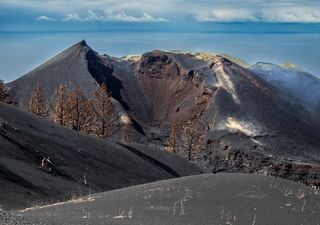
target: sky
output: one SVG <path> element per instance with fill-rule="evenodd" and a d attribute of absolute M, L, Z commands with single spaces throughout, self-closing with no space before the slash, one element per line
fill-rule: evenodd
<path fill-rule="evenodd" d="M 120 0 L 0 0 L 0 31 L 29 31 L 49 29 L 85 29 L 88 27 L 118 23 L 121 27 L 121 23 L 140 23 L 140 27 L 147 23 L 158 24 L 157 26 L 171 26 L 167 24 L 177 23 L 181 25 L 187 25 L 192 23 L 247 22 L 280 23 L 320 23 L 320 0 L 212 0 L 132 0 L 128 1 Z"/>
<path fill-rule="evenodd" d="M 236 56 L 252 63 L 260 61 L 279 63 L 290 61 L 315 74 L 320 76 L 320 69 L 318 60 L 320 56 L 320 0 L 0 0 L 0 56 L 0 79 L 11 81 L 31 70 L 78 41 L 86 39 L 90 46 L 99 52 L 119 57 L 128 54 L 138 54 L 156 49 L 170 50 L 221 52 Z"/>

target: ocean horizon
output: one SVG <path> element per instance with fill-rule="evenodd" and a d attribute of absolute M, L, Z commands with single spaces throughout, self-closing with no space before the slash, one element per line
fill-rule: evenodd
<path fill-rule="evenodd" d="M 289 29 L 280 29 L 282 25 L 278 25 L 271 29 L 256 29 L 252 31 L 249 29 L 233 29 L 232 23 L 228 28 L 207 29 L 201 28 L 190 30 L 183 29 L 174 31 L 169 29 L 135 29 L 137 28 L 117 30 L 113 27 L 108 30 L 70 31 L 4 31 L 0 32 L 0 47 L 2 50 L 0 54 L 0 78 L 6 82 L 12 81 L 27 73 L 70 46 L 84 39 L 93 49 L 101 54 L 107 54 L 111 56 L 119 57 L 127 55 L 140 54 L 155 50 L 197 52 L 202 52 L 225 53 L 241 59 L 251 64 L 259 62 L 265 62 L 279 64 L 290 62 L 295 64 L 304 70 L 316 76 L 320 76 L 320 67 L 318 60 L 320 57 L 320 37 L 319 26 L 315 25 L 311 26 L 313 28 L 304 31 L 300 25 Z"/>

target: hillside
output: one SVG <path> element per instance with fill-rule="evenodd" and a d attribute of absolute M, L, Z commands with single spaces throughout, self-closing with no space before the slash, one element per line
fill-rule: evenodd
<path fill-rule="evenodd" d="M 215 175 L 192 176 L 147 184 L 93 195 L 73 201 L 45 207 L 29 209 L 15 213 L 21 215 L 17 218 L 21 220 L 23 218 L 31 224 L 53 225 L 58 224 L 64 225 L 107 224 L 142 224 L 147 225 L 174 224 L 178 225 L 187 224 L 232 224 L 245 225 L 252 224 L 267 225 L 271 224 L 284 225 L 316 224 L 320 220 L 319 209 L 320 194 L 318 190 L 305 187 L 304 185 L 274 178 L 255 175 L 233 174 L 219 174 Z"/>
<path fill-rule="evenodd" d="M 53 202 L 100 191 L 111 190 L 143 183 L 200 173 L 201 169 L 177 156 L 143 145 L 130 145 L 118 144 L 82 134 L 52 123 L 44 119 L 22 111 L 4 104 L 0 103 L 0 144 L 1 148 L 0 155 L 0 208 L 7 209 L 22 208 L 37 204 L 43 204 L 47 202 Z"/>

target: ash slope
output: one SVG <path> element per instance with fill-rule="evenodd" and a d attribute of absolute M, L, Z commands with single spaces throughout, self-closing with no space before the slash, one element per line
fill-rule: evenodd
<path fill-rule="evenodd" d="M 1 148 L 0 155 L 0 204 L 2 209 L 11 209 L 27 207 L 33 204 L 37 204 L 64 199 L 79 195 L 86 195 L 90 192 L 110 190 L 153 181 L 200 173 L 200 169 L 177 156 L 166 153 L 157 149 L 141 145 L 134 145 L 130 146 L 117 144 L 93 137 L 83 135 L 66 128 L 56 125 L 48 121 L 4 104 L 0 103 L 0 144 Z M 49 161 L 42 161 L 45 157 Z"/>
<path fill-rule="evenodd" d="M 320 121 L 320 79 L 298 68 L 294 65 L 289 64 L 287 67 L 283 66 L 279 66 L 274 64 L 268 63 L 260 63 L 250 66 L 250 70 L 254 72 L 258 75 L 263 79 L 272 84 L 285 93 L 292 97 L 294 101 L 299 103 L 305 107 L 314 117 Z"/>
<path fill-rule="evenodd" d="M 219 174 L 217 175 L 193 176 L 152 183 L 94 195 L 72 202 L 36 209 L 31 209 L 17 213 L 33 222 L 45 225 L 59 224 L 63 225 L 102 224 L 140 224 L 147 225 L 174 224 L 178 225 L 187 224 L 237 224 L 241 225 L 254 224 L 266 225 L 271 224 L 298 224 L 317 224 L 320 219 L 319 211 L 320 207 L 320 195 L 319 190 L 308 188 L 303 185 L 280 179 L 255 175 L 233 174 Z"/>
<path fill-rule="evenodd" d="M 88 84 L 95 83 L 95 87 L 100 83 L 106 83 L 112 92 L 113 96 L 135 123 L 134 129 L 138 130 L 133 140 L 145 143 L 152 143 L 160 146 L 164 146 L 169 136 L 170 126 L 173 122 L 184 124 L 188 121 L 192 121 L 195 127 L 203 133 L 206 139 L 205 150 L 199 153 L 196 158 L 196 162 L 212 171 L 249 172 L 255 172 L 275 175 L 311 184 L 320 185 L 320 124 L 310 113 L 307 108 L 296 103 L 296 99 L 271 82 L 263 79 L 255 73 L 220 55 L 204 54 L 177 53 L 158 51 L 149 52 L 132 60 L 128 59 L 122 60 L 107 56 L 100 56 L 96 53 L 82 41 L 25 76 L 8 85 L 19 103 L 19 98 L 25 99 L 32 91 L 32 84 L 40 82 L 47 91 L 49 97 L 53 96 L 53 86 L 72 80 L 85 90 L 88 95 L 92 94 L 94 88 L 88 88 Z M 82 63 L 81 69 L 78 62 L 70 65 L 71 71 L 65 66 L 65 62 L 71 62 L 73 58 Z M 60 71 L 58 76 L 51 68 L 55 68 Z M 83 50 L 87 53 L 79 56 L 78 52 Z M 181 155 L 185 155 L 183 148 L 179 148 Z M 86 73 L 75 73 L 80 69 Z"/>

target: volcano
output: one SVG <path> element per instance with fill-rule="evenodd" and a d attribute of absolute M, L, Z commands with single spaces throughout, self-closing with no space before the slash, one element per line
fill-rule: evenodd
<path fill-rule="evenodd" d="M 197 143 L 191 143 L 196 149 L 195 155 L 192 160 L 206 170 L 212 172 L 240 172 L 266 174 L 290 179 L 312 185 L 319 185 L 320 179 L 320 126 L 319 122 L 305 106 L 296 103 L 295 98 L 281 87 L 262 77 L 256 70 L 242 67 L 231 57 L 215 54 L 166 52 L 157 50 L 134 57 L 117 58 L 106 55 L 100 55 L 91 49 L 85 41 L 81 41 L 29 73 L 8 85 L 17 102 L 21 103 L 21 108 L 26 108 L 26 103 L 36 83 L 40 83 L 45 90 L 48 97 L 52 98 L 55 87 L 62 83 L 71 88 L 78 84 L 88 97 L 92 95 L 99 85 L 105 83 L 111 91 L 114 99 L 136 124 L 131 128 L 136 130 L 138 135 L 134 141 L 144 144 L 154 145 L 164 148 L 167 143 L 173 123 L 178 126 L 177 144 L 178 148 L 177 153 L 184 158 L 188 154 L 184 145 L 183 126 L 190 123 L 193 131 L 198 133 Z M 117 136 L 109 138 L 117 142 Z"/>

